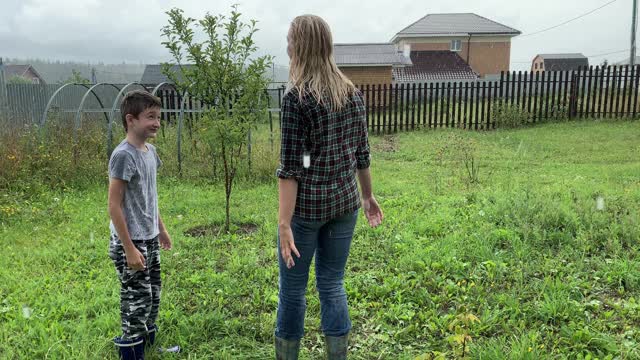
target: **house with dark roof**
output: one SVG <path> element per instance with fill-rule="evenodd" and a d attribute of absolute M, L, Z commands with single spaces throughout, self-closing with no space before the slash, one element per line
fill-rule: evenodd
<path fill-rule="evenodd" d="M 447 51 L 452 52 L 469 65 L 473 72 L 482 77 L 509 70 L 511 46 L 511 39 L 521 33 L 520 31 L 473 13 L 453 13 L 449 14 L 429 14 L 409 25 L 394 35 L 390 41 L 407 56 L 414 51 Z M 457 58 L 453 57 L 454 61 L 453 66 L 457 63 Z M 438 58 L 442 54 L 433 54 Z"/>
<path fill-rule="evenodd" d="M 334 58 L 339 69 L 356 85 L 377 84 L 391 84 L 393 80 L 393 70 L 411 65 L 411 59 L 405 56 L 397 51 L 396 47 L 390 43 L 360 43 L 358 44 L 334 44 Z"/>
<path fill-rule="evenodd" d="M 146 65 L 140 81 L 140 83 L 146 85 L 151 86 L 155 86 L 164 82 L 173 83 L 166 75 L 162 73 L 162 66 L 159 64 L 152 64 L 150 65 Z M 171 66 L 171 71 L 178 74 L 180 77 L 181 73 L 180 66 L 176 65 Z M 193 65 L 183 65 L 183 67 L 189 67 Z"/>
<path fill-rule="evenodd" d="M 407 83 L 427 81 L 466 81 L 478 79 L 478 76 L 468 64 L 460 57 L 458 53 L 446 50 L 436 50 L 432 51 L 411 51 L 410 58 L 413 66 L 393 68 L 393 75 L 395 83 Z"/>
<path fill-rule="evenodd" d="M 588 67 L 589 65 L 588 58 L 580 53 L 565 53 L 563 54 L 538 54 L 532 61 L 531 70 L 535 73 L 545 71 L 568 71 L 577 70 L 582 67 Z"/>
<path fill-rule="evenodd" d="M 155 86 L 161 83 L 166 82 L 171 83 L 171 80 L 167 76 L 162 73 L 162 66 L 158 64 L 151 65 L 146 65 L 140 81 L 140 83 L 150 86 Z M 265 76 L 271 79 L 272 82 L 282 83 L 287 81 L 289 69 L 288 66 L 277 65 L 275 63 L 271 68 L 267 69 Z M 180 76 L 181 73 L 179 65 L 173 65 L 171 70 Z M 183 65 L 184 68 L 189 68 L 193 65 Z"/>
<path fill-rule="evenodd" d="M 35 84 L 46 84 L 44 80 L 36 70 L 32 66 L 27 64 L 27 65 L 3 65 L 4 74 L 4 78 L 9 82 L 11 78 L 18 77 L 23 78 L 30 81 Z"/>

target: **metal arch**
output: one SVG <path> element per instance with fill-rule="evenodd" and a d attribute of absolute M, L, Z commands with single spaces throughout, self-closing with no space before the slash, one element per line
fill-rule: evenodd
<path fill-rule="evenodd" d="M 155 97 L 157 92 L 162 86 L 167 85 L 171 86 L 175 91 L 179 93 L 180 92 L 178 88 L 173 83 L 169 82 L 163 82 L 159 84 L 152 90 L 151 94 Z"/>
<path fill-rule="evenodd" d="M 44 110 L 44 112 L 41 120 L 40 125 L 42 128 L 44 126 L 46 122 L 49 109 L 53 101 L 56 97 L 62 90 L 68 86 L 74 86 L 79 85 L 88 88 L 86 84 L 72 83 L 67 83 L 69 84 L 65 84 L 56 90 L 51 96 Z"/>
<path fill-rule="evenodd" d="M 117 105 L 120 98 L 129 87 L 135 85 L 139 85 L 148 92 L 145 86 L 140 83 L 136 82 L 130 82 L 121 89 L 120 90 L 115 99 L 108 117 L 108 124 L 107 147 L 107 159 L 110 157 L 112 149 L 113 135 L 112 130 L 113 122 Z"/>
<path fill-rule="evenodd" d="M 113 84 L 109 83 L 97 83 L 89 88 L 82 98 L 77 110 L 75 119 L 74 136 L 78 129 L 80 125 L 81 116 L 80 115 L 83 108 L 85 102 L 89 94 L 92 93 L 102 108 L 105 109 L 100 98 L 93 90 L 98 87 L 103 85 L 108 86 L 113 86 L 117 91 L 121 90 Z M 105 111 L 105 117 L 108 122 L 109 120 L 108 116 Z"/>

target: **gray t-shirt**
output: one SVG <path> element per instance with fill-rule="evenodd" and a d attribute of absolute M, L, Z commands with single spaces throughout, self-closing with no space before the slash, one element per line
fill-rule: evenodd
<path fill-rule="evenodd" d="M 147 151 L 139 150 L 124 140 L 113 151 L 108 166 L 110 178 L 117 178 L 127 182 L 123 203 L 123 210 L 130 238 L 134 240 L 149 240 L 159 235 L 159 219 L 156 178 L 157 170 L 162 164 L 153 145 L 146 143 Z M 118 235 L 112 221 L 110 227 L 112 235 Z"/>

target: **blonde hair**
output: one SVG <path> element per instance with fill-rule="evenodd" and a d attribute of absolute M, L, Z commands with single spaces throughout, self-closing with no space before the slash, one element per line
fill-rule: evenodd
<path fill-rule="evenodd" d="M 301 100 L 306 94 L 310 94 L 321 104 L 329 105 L 333 110 L 341 110 L 349 101 L 355 90 L 355 86 L 337 67 L 333 54 L 333 44 L 331 32 L 328 24 L 320 17 L 313 15 L 303 15 L 297 17 L 292 21 L 290 29 L 291 55 L 288 90 L 296 89 Z M 328 99 L 329 104 L 325 104 Z"/>

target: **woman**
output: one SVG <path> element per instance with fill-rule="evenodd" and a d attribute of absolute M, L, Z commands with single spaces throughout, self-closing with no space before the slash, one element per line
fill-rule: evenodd
<path fill-rule="evenodd" d="M 373 195 L 369 167 L 370 162 L 366 123 L 366 114 L 362 96 L 353 85 L 338 69 L 334 61 L 332 37 L 328 24 L 318 16 L 306 15 L 294 18 L 287 36 L 290 61 L 290 80 L 282 102 L 281 145 L 281 162 L 276 174 L 279 178 L 279 224 L 278 235 L 279 257 L 279 301 L 275 333 L 276 359 L 297 359 L 303 331 L 306 306 L 305 294 L 311 260 L 315 256 L 316 281 L 321 305 L 321 323 L 326 342 L 329 359 L 346 359 L 348 333 L 351 328 L 343 277 L 359 209 L 361 203 L 369 223 L 373 228 L 381 223 L 383 214 Z M 356 172 L 362 194 L 357 193 Z"/>

